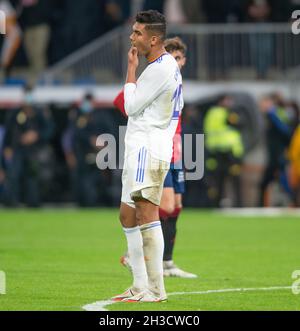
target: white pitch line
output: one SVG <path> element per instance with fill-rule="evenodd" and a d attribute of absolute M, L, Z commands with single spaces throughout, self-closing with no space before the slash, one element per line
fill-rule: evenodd
<path fill-rule="evenodd" d="M 249 288 L 242 288 L 228 289 L 208 290 L 204 291 L 184 292 L 176 292 L 168 293 L 168 296 L 192 295 L 197 295 L 215 293 L 241 292 L 258 291 L 269 291 L 284 290 L 293 288 L 290 286 L 273 286 L 275 287 L 271 287 Z M 108 310 L 104 308 L 111 304 L 118 303 L 110 300 L 105 300 L 107 301 L 99 301 L 89 304 L 83 306 L 82 309 L 88 311 L 108 311 Z"/>
<path fill-rule="evenodd" d="M 243 288 L 229 289 L 209 290 L 205 291 L 185 292 L 175 292 L 168 294 L 169 296 L 174 295 L 183 295 L 190 294 L 188 295 L 201 294 L 219 293 L 234 292 L 238 292 L 257 291 L 271 291 L 276 290 L 291 289 L 291 286 L 279 286 L 275 287 L 271 287 L 253 288 Z"/>
<path fill-rule="evenodd" d="M 299 216 L 300 214 L 300 208 L 292 208 L 288 207 L 284 208 L 280 207 L 279 208 L 275 207 L 265 207 L 263 208 L 230 208 L 218 209 L 214 210 L 215 213 L 225 215 L 237 217 L 244 217 L 265 216 L 281 216 L 285 215 L 290 216 Z"/>
<path fill-rule="evenodd" d="M 115 302 L 110 300 L 105 300 L 107 301 L 99 301 L 89 304 L 86 305 L 82 307 L 83 310 L 90 311 L 108 311 L 108 310 L 104 308 L 108 306 L 113 304 L 117 302 Z"/>

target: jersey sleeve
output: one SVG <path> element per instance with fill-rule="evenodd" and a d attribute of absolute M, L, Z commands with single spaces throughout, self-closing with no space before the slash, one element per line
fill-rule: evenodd
<path fill-rule="evenodd" d="M 136 84 L 132 83 L 127 83 L 124 88 L 125 106 L 125 110 L 128 116 L 137 116 L 146 108 L 166 89 L 171 78 L 170 72 L 165 68 L 160 65 L 153 65 L 153 68 L 150 68 L 144 72 L 143 76 L 138 80 Z"/>
<path fill-rule="evenodd" d="M 125 109 L 124 92 L 124 90 L 122 90 L 116 97 L 113 102 L 114 106 L 125 116 L 127 117 L 127 115 Z"/>
<path fill-rule="evenodd" d="M 179 162 L 182 158 L 182 135 L 181 137 L 182 129 L 181 122 L 182 120 L 180 115 L 178 122 L 178 125 L 174 136 L 173 139 L 173 152 L 171 162 L 174 163 L 175 163 Z"/>

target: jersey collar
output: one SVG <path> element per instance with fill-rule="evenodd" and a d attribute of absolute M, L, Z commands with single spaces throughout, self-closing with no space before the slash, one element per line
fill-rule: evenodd
<path fill-rule="evenodd" d="M 166 52 L 164 53 L 159 56 L 154 60 L 148 63 L 148 65 L 152 64 L 157 61 L 157 60 L 165 55 L 168 55 L 170 53 Z"/>

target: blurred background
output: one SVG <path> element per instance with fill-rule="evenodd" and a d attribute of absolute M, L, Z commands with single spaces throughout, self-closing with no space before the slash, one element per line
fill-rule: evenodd
<path fill-rule="evenodd" d="M 300 0 L 103 0 L 0 0 L 0 9 L 6 13 L 6 35 L 0 35 L 1 64 L 0 109 L 0 204 L 6 207 L 64 205 L 76 205 L 84 207 L 119 206 L 121 190 L 121 170 L 99 170 L 95 163 L 97 153 L 96 140 L 101 133 L 110 133 L 118 139 L 120 125 L 126 125 L 126 119 L 113 106 L 113 101 L 125 80 L 130 29 L 137 10 L 156 9 L 164 13 L 169 24 L 168 35 L 181 37 L 188 47 L 187 64 L 183 71 L 185 104 L 183 116 L 183 134 L 205 134 L 205 174 L 202 180 L 186 182 L 185 206 L 206 208 L 279 206 L 284 207 L 300 207 L 300 132 L 299 119 L 300 89 L 300 34 L 292 34 L 292 12 L 300 8 Z"/>

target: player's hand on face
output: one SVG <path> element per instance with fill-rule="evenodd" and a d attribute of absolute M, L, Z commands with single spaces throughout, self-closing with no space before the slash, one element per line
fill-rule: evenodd
<path fill-rule="evenodd" d="M 129 51 L 128 54 L 128 64 L 134 66 L 136 68 L 138 67 L 139 63 L 138 55 L 138 51 L 136 47 L 132 46 Z"/>

